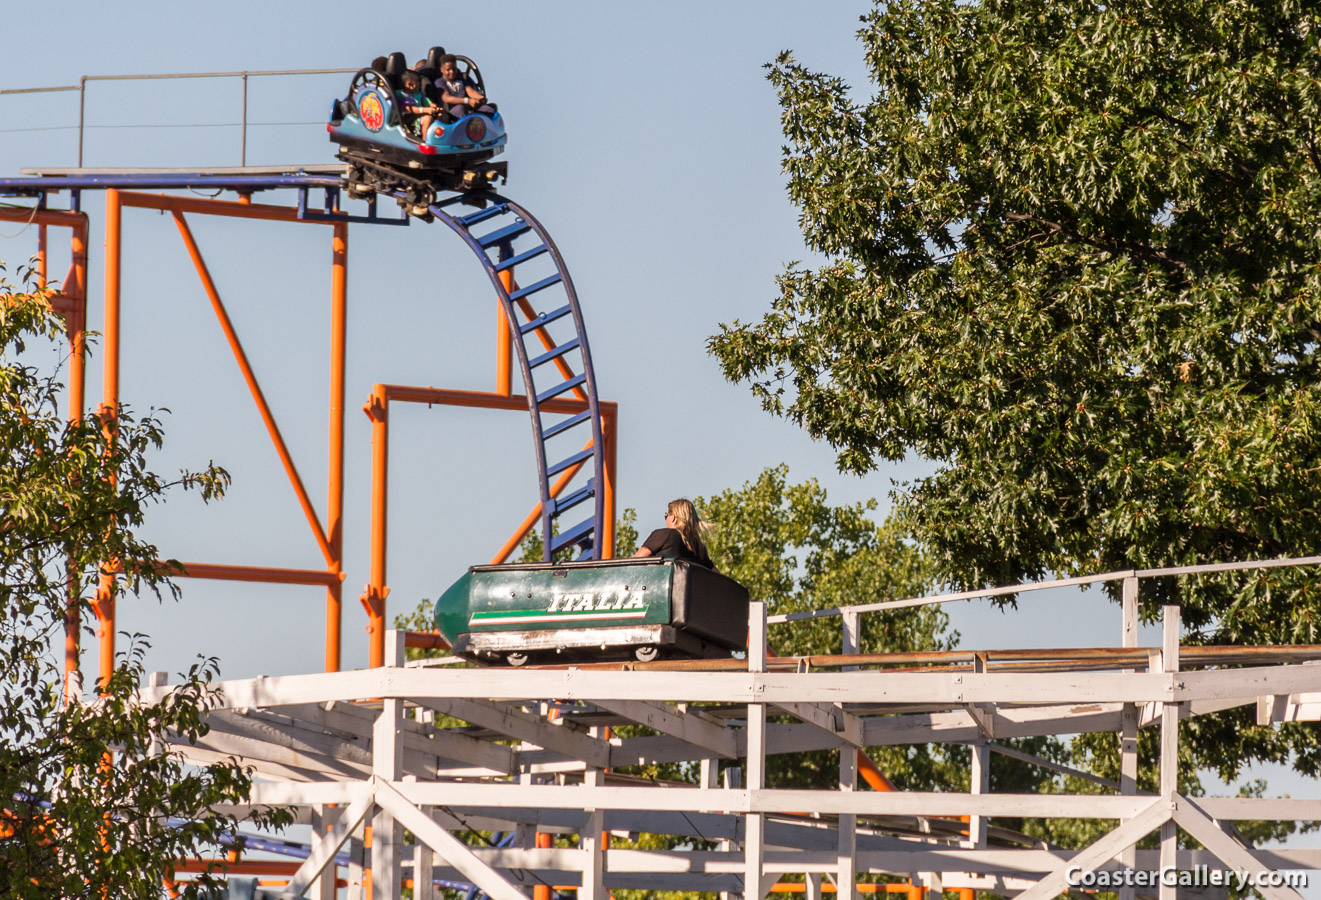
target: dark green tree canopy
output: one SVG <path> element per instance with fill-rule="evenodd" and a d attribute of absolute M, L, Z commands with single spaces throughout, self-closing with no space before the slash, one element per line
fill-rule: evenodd
<path fill-rule="evenodd" d="M 789 265 L 772 309 L 759 323 L 726 325 L 710 344 L 729 378 L 748 381 L 766 406 L 836 446 L 841 468 L 861 472 L 914 453 L 938 463 L 935 473 L 906 486 L 899 498 L 903 523 L 931 550 L 940 577 L 964 587 L 1123 568 L 1310 554 L 1316 551 L 1321 493 L 1317 340 L 1321 337 L 1321 154 L 1315 129 L 1321 109 L 1321 10 L 1306 3 L 1173 0 L 1157 4 L 902 0 L 876 7 L 859 33 L 872 83 L 871 96 L 856 103 L 840 79 L 805 69 L 785 53 L 769 69 L 783 109 L 785 171 L 807 245 L 825 258 L 819 268 Z M 1253 642 L 1317 641 L 1319 603 L 1308 572 L 1215 581 L 1168 580 L 1143 598 L 1146 607 L 1177 597 L 1187 623 L 1207 638 Z"/>

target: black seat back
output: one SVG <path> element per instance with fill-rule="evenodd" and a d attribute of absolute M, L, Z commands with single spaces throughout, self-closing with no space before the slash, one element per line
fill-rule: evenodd
<path fill-rule="evenodd" d="M 407 69 L 406 59 L 402 52 L 395 52 L 390 54 L 387 59 L 384 73 L 392 91 L 399 91 L 402 87 L 402 75 Z"/>

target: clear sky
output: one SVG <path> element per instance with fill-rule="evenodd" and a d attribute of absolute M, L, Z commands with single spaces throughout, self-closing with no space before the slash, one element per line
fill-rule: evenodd
<path fill-rule="evenodd" d="M 620 402 L 619 503 L 638 510 L 642 530 L 658 526 L 667 500 L 732 488 L 785 461 L 794 480 L 817 477 L 837 503 L 880 498 L 884 514 L 893 481 L 921 474 L 921 465 L 887 468 L 865 479 L 837 475 L 832 450 L 762 412 L 745 387 L 725 383 L 704 344 L 721 322 L 755 319 L 770 305 L 783 264 L 806 256 L 780 171 L 779 109 L 762 66 L 787 48 L 802 62 L 867 88 L 856 28 L 867 3 L 756 2 L 401 4 L 374 9 L 350 2 L 79 3 L 6 5 L 0 89 L 76 84 L 79 76 L 353 67 L 396 49 L 415 59 L 434 43 L 476 58 L 508 124 L 510 180 L 504 189 L 546 224 L 568 262 L 585 314 L 602 398 Z M 320 568 L 321 560 L 170 220 L 136 209 L 125 217 L 123 397 L 136 410 L 167 406 L 169 443 L 156 464 L 164 472 L 214 459 L 235 476 L 230 498 L 209 507 L 186 497 L 157 510 L 148 530 L 166 556 L 199 561 Z M 376 382 L 493 390 L 495 300 L 477 264 L 444 227 L 354 227 L 351 237 L 344 666 L 366 664 L 365 616 L 356 598 L 367 580 L 370 430 L 360 406 Z M 390 614 L 413 609 L 422 597 L 434 597 L 470 564 L 487 561 L 536 501 L 536 476 L 526 414 L 396 407 L 391 442 Z M 327 228 L 193 218 L 192 226 L 317 504 L 324 504 L 330 247 Z M 322 664 L 322 591 L 186 581 L 182 605 L 122 602 L 120 628 L 153 635 L 149 667 L 179 671 L 198 653 L 218 655 L 225 677 L 317 671 Z M 237 78 L 178 82 L 93 82 L 87 92 L 85 166 L 215 166 L 239 162 L 241 86 Z M 253 79 L 249 86 L 248 164 L 332 163 L 323 123 L 347 76 Z M 1014 617 L 963 604 L 949 607 L 966 647 L 1091 645 L 1119 640 L 1118 612 L 1096 592 L 1039 596 Z M 0 173 L 76 164 L 77 95 L 0 96 Z M 83 205 L 92 215 L 92 328 L 99 328 L 104 197 L 88 192 Z M 34 251 L 35 237 L 1 225 L 0 258 L 16 264 Z M 100 396 L 99 355 L 90 366 L 89 398 Z M 271 195 L 263 202 L 294 203 L 293 195 Z"/>

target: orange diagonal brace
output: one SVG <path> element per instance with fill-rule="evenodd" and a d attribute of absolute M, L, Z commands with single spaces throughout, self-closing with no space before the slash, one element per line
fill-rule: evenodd
<path fill-rule="evenodd" d="M 538 502 L 518 528 L 493 559 L 491 565 L 497 565 L 502 564 L 524 538 L 540 517 L 542 509 L 542 503 Z M 549 491 L 551 498 L 556 498 L 587 462 L 584 460 L 565 470 L 551 487 Z M 581 449 L 586 450 L 592 447 L 590 439 Z"/>
<path fill-rule="evenodd" d="M 539 327 L 533 330 L 540 340 L 545 350 L 555 350 L 557 345 L 544 327 Z M 563 378 L 568 380 L 574 377 L 575 373 L 564 358 L 560 357 L 553 361 Z M 537 318 L 537 312 L 530 302 L 525 298 L 520 298 L 515 302 L 530 321 Z M 580 386 L 571 391 L 578 400 L 586 400 L 586 393 Z"/>
<path fill-rule="evenodd" d="M 222 328 L 290 480 L 319 547 L 328 565 L 335 561 L 335 556 L 289 451 L 257 380 L 203 258 L 182 213 L 175 210 L 173 216 Z"/>
<path fill-rule="evenodd" d="M 856 751 L 859 773 L 872 789 L 881 792 L 897 792 L 898 788 L 887 778 L 864 751 L 860 749 Z"/>

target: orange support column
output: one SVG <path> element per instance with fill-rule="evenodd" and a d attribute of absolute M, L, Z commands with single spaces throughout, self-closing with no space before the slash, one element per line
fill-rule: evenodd
<path fill-rule="evenodd" d="M 104 322 L 103 398 L 101 408 L 109 434 L 114 434 L 119 396 L 120 352 L 121 232 L 122 212 L 119 190 L 107 189 L 106 194 L 106 249 L 105 258 L 106 274 Z M 115 561 L 103 561 L 94 608 L 98 624 L 97 634 L 100 641 L 99 676 L 103 683 L 113 674 L 115 663 Z"/>
<path fill-rule="evenodd" d="M 337 223 L 333 230 L 330 368 L 327 534 L 331 557 L 327 571 L 337 576 L 342 573 L 343 561 L 344 444 L 345 440 L 345 372 L 347 295 L 346 291 L 348 227 L 346 223 Z M 342 583 L 338 580 L 326 589 L 325 671 L 330 672 L 339 671 L 341 664 Z"/>
<path fill-rule="evenodd" d="M 535 846 L 539 849 L 551 849 L 554 845 L 553 834 L 538 832 L 535 837 Z M 552 888 L 548 885 L 535 885 L 533 888 L 533 900 L 551 900 L 552 896 Z"/>
<path fill-rule="evenodd" d="M 85 216 L 78 214 L 78 221 L 73 227 L 71 242 L 72 262 L 70 283 L 64 285 L 64 292 L 73 302 L 65 317 L 70 349 L 70 364 L 68 390 L 68 418 L 70 422 L 82 421 L 85 401 L 87 247 L 87 222 Z M 81 593 L 80 574 L 71 569 L 69 573 L 65 636 L 65 698 L 70 701 L 82 692 L 79 682 L 81 631 Z M 45 225 L 41 228 L 41 282 L 45 286 Z"/>
<path fill-rule="evenodd" d="M 512 342 L 511 327 L 502 302 L 496 305 L 497 313 L 496 358 L 496 393 L 506 397 L 512 395 Z M 507 270 L 499 273 L 498 277 L 506 292 L 511 292 L 516 289 L 512 272 Z"/>
<path fill-rule="evenodd" d="M 600 547 L 602 560 L 614 558 L 616 517 L 615 501 L 617 450 L 617 407 L 613 404 L 600 404 L 602 423 L 603 448 L 604 454 L 603 478 L 604 518 Z"/>
<path fill-rule="evenodd" d="M 387 526 L 388 500 L 388 394 L 385 385 L 376 384 L 369 402 L 362 408 L 372 421 L 372 503 L 370 537 L 370 580 L 361 600 L 369 615 L 369 666 L 378 667 L 384 664 L 384 625 L 385 599 L 389 591 L 386 582 Z"/>

